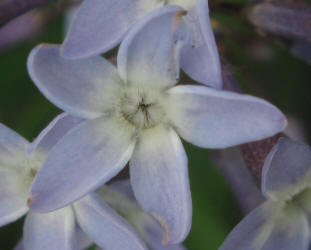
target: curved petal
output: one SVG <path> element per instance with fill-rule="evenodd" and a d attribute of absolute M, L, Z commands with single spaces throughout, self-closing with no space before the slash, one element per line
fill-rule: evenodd
<path fill-rule="evenodd" d="M 125 165 L 131 156 L 135 144 L 135 140 L 132 133 L 122 127 L 116 122 L 109 119 L 100 118 L 88 121 L 82 123 L 73 129 L 60 140 L 51 151 L 35 179 L 31 189 L 30 207 L 38 212 L 47 212 L 64 206 L 80 198 L 89 192 L 97 188 L 116 175 Z"/>
<path fill-rule="evenodd" d="M 74 60 L 66 60 L 60 56 L 59 47 L 55 45 L 40 45 L 33 49 L 28 58 L 27 64 L 29 73 L 32 79 L 41 92 L 53 103 L 70 114 L 85 118 L 95 118 L 103 114 L 105 110 L 109 109 L 109 99 L 114 88 L 122 83 L 114 66 L 102 57 L 93 57 L 88 59 Z"/>
<path fill-rule="evenodd" d="M 275 222 L 275 224 L 268 238 L 262 248 L 259 249 L 266 250 L 277 250 L 275 249 L 290 250 L 296 249 L 303 250 L 308 250 L 310 242 L 310 230 L 307 218 L 302 210 L 294 205 L 290 204 L 282 211 L 282 213 Z"/>
<path fill-rule="evenodd" d="M 222 91 L 200 86 L 189 86 L 185 85 L 175 87 L 169 90 L 170 98 L 170 106 L 169 115 L 181 137 L 197 146 L 208 148 L 223 148 L 247 142 L 259 140 L 274 135 L 283 130 L 287 123 L 283 114 L 274 106 L 262 99 L 247 95 L 243 95 L 226 91 Z"/>
<path fill-rule="evenodd" d="M 197 81 L 218 89 L 222 87 L 221 69 L 218 51 L 210 21 L 208 4 L 208 0 L 197 0 L 197 6 L 190 10 L 185 18 L 188 27 L 189 37 L 188 43 L 183 48 L 181 58 L 181 65 L 183 70 L 192 78 Z"/>
<path fill-rule="evenodd" d="M 63 44 L 62 53 L 65 58 L 79 58 L 91 56 L 103 53 L 111 49 L 117 45 L 131 26 L 151 10 L 156 8 L 160 5 L 159 1 L 153 0 L 113 0 L 84 0 L 76 17 L 74 22 L 71 26 L 68 34 Z"/>
<path fill-rule="evenodd" d="M 274 225 L 274 219 L 282 209 L 279 203 L 269 201 L 264 203 L 247 215 L 232 231 L 226 239 L 222 245 L 219 250 L 246 250 L 256 250 L 261 249 L 262 245 L 265 243 L 271 232 Z"/>
<path fill-rule="evenodd" d="M 166 87 L 174 85 L 179 75 L 179 49 L 181 44 L 176 38 L 176 33 L 182 23 L 183 10 L 179 7 L 175 6 L 166 6 L 153 12 L 136 25 L 130 31 L 122 42 L 118 54 L 118 70 L 123 80 L 132 84 L 144 85 L 148 84 L 153 85 L 156 87 Z"/>
<path fill-rule="evenodd" d="M 27 172 L 21 168 L 13 165 L 4 167 L 0 165 L 0 226 L 2 226 L 12 222 L 18 219 L 24 215 L 28 211 L 27 202 L 28 190 L 30 185 L 30 181 L 28 179 Z"/>
<path fill-rule="evenodd" d="M 79 124 L 83 121 L 83 119 L 69 115 L 65 113 L 62 113 L 53 119 L 53 120 L 37 137 L 32 143 L 28 146 L 27 151 L 30 155 L 33 151 L 40 151 L 38 152 L 48 153 L 55 144 L 71 129 Z"/>
<path fill-rule="evenodd" d="M 15 132 L 4 125 L 0 123 L 0 147 L 1 149 L 6 148 L 13 148 L 18 150 L 21 152 L 25 152 L 25 150 L 28 144 L 27 140 L 26 140 L 21 136 Z"/>
<path fill-rule="evenodd" d="M 83 231 L 99 246 L 105 249 L 117 250 L 122 249 L 127 250 L 138 249 L 147 249 L 144 243 L 139 237 L 134 229 L 124 220 L 99 197 L 95 194 L 91 194 L 79 201 L 74 204 L 75 213 L 77 217 L 78 222 Z"/>
<path fill-rule="evenodd" d="M 265 196 L 272 199 L 287 199 L 298 193 L 307 187 L 311 187 L 310 180 L 311 182 L 311 148 L 307 145 L 284 138 L 280 138 L 277 144 L 273 147 L 265 161 L 262 173 L 262 191 Z"/>
<path fill-rule="evenodd" d="M 75 243 L 74 239 L 75 227 L 75 217 L 73 211 L 71 207 L 67 207 L 50 213 L 45 214 L 41 214 L 30 212 L 27 216 L 24 225 L 24 237 L 23 241 L 25 250 L 53 250 L 57 249 L 68 250 L 75 250 Z"/>
<path fill-rule="evenodd" d="M 16 220 L 25 214 L 28 210 L 26 203 L 28 189 L 30 184 L 28 178 L 28 173 L 26 163 L 26 148 L 28 144 L 26 140 L 16 133 L 2 124 L 0 124 L 0 227 Z"/>
<path fill-rule="evenodd" d="M 146 211 L 152 214 L 161 224 L 165 230 L 165 236 L 164 243 L 169 244 L 173 244 L 182 242 L 188 234 L 191 226 L 192 210 L 192 206 L 187 165 L 187 158 L 181 142 L 178 136 L 172 129 L 159 127 L 146 132 L 141 136 L 132 158 L 130 161 L 130 177 L 133 190 L 138 201 Z"/>
<path fill-rule="evenodd" d="M 25 166 L 20 166 L 21 158 L 25 158 L 26 154 L 26 150 L 29 143 L 21 136 L 9 128 L 4 125 L 0 123 L 0 170 L 4 168 L 4 170 L 8 166 L 20 167 L 21 169 Z"/>

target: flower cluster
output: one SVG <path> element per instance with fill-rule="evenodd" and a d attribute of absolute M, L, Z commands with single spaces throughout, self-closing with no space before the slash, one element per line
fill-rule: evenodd
<path fill-rule="evenodd" d="M 157 249 L 183 249 L 182 243 L 190 231 L 192 216 L 192 205 L 188 174 L 187 157 L 181 139 L 203 148 L 220 149 L 266 138 L 281 132 L 286 125 L 286 118 L 275 106 L 260 98 L 223 90 L 219 57 L 209 18 L 208 0 L 84 0 L 74 21 L 62 45 L 41 44 L 32 50 L 28 59 L 27 66 L 31 79 L 45 97 L 65 112 L 57 117 L 30 143 L 3 125 L 0 126 L 0 224 L 4 225 L 19 218 L 28 212 L 24 226 L 23 238 L 18 247 L 27 250 L 66 250 L 83 249 L 94 243 L 104 249 L 120 250 Z M 287 156 L 287 142 L 281 141 L 279 147 L 273 150 L 264 167 L 263 189 L 270 201 L 261 206 L 249 219 L 242 222 L 223 245 L 223 249 L 261 249 L 264 244 L 278 247 L 265 249 L 284 249 L 288 242 L 269 240 L 270 235 L 290 232 L 290 236 L 303 245 L 298 249 L 306 249 L 309 228 L 304 213 L 297 212 L 294 204 L 301 202 L 307 206 L 308 189 L 307 178 L 297 184 L 292 181 L 302 180 L 302 166 L 292 169 L 297 176 L 280 175 L 282 165 L 277 158 Z M 101 55 L 119 45 L 116 66 Z M 181 69 L 199 84 L 194 85 L 180 84 L 179 77 Z M 113 180 L 129 162 L 129 180 L 120 182 Z M 280 216 L 267 225 L 263 222 L 276 214 Z M 286 170 L 292 168 L 291 161 L 287 161 Z M 294 229 L 302 225 L 306 228 L 299 230 Z"/>
<path fill-rule="evenodd" d="M 272 250 L 277 249 L 288 250 L 297 249 L 306 250 L 310 248 L 310 223 L 311 201 L 311 184 L 310 180 L 311 176 L 311 148 L 307 145 L 289 140 L 285 138 L 280 138 L 278 142 L 270 152 L 266 159 L 263 169 L 262 176 L 262 192 L 267 200 L 242 220 L 230 234 L 220 249 L 223 250 L 235 249 L 239 250 L 246 249 L 252 250 L 259 249 Z"/>

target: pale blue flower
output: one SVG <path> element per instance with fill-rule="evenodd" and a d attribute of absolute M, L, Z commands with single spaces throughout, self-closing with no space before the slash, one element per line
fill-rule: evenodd
<path fill-rule="evenodd" d="M 164 17 L 171 4 L 181 6 L 186 13 L 183 18 L 183 23 L 187 41 L 182 48 L 181 59 L 181 66 L 185 72 L 194 79 L 200 82 L 216 88 L 221 88 L 222 84 L 219 58 L 216 44 L 210 22 L 208 4 L 208 0 L 108 0 L 84 0 L 77 16 L 64 42 L 62 53 L 66 58 L 82 58 L 100 54 L 109 50 L 116 46 L 124 37 L 130 28 L 146 20 L 152 11 L 160 8 Z M 163 22 L 163 31 L 165 34 L 165 27 L 171 24 Z"/>
<path fill-rule="evenodd" d="M 279 249 L 286 250 L 308 250 L 310 246 L 311 234 L 310 228 L 311 214 L 311 148 L 307 145 L 281 138 L 271 151 L 267 157 L 263 168 L 262 179 L 262 192 L 267 199 L 264 203 L 254 210 L 235 227 L 223 244 L 220 250 L 275 250 Z"/>
<path fill-rule="evenodd" d="M 70 129 L 80 123 L 81 119 L 64 114 L 55 118 L 50 124 L 37 138 L 34 142 L 29 144 L 26 140 L 0 123 L 0 227 L 18 219 L 27 213 L 23 230 L 23 239 L 19 244 L 17 249 L 33 250 L 76 250 L 83 249 L 91 245 L 93 241 L 100 246 L 106 249 L 126 249 L 131 250 L 142 249 L 147 249 L 145 245 L 133 228 L 126 222 L 96 194 L 91 194 L 78 201 L 71 205 L 49 213 L 41 214 L 28 210 L 27 203 L 28 193 L 32 181 L 51 147 Z"/>
<path fill-rule="evenodd" d="M 171 6 L 165 9 L 165 15 L 162 10 L 156 11 L 128 33 L 119 50 L 117 68 L 100 56 L 77 60 L 67 60 L 62 57 L 58 45 L 41 45 L 34 49 L 28 59 L 28 68 L 31 77 L 42 93 L 52 102 L 69 113 L 87 120 L 73 129 L 60 140 L 51 151 L 32 185 L 30 203 L 33 210 L 45 212 L 63 207 L 102 185 L 120 172 L 129 161 L 131 183 L 137 199 L 144 209 L 158 219 L 166 232 L 166 242 L 172 244 L 182 242 L 191 228 L 192 207 L 187 166 L 187 157 L 179 136 L 196 145 L 207 148 L 222 148 L 271 136 L 281 131 L 286 123 L 285 117 L 276 107 L 261 99 L 252 96 L 217 90 L 202 86 L 193 86 L 187 85 L 175 86 L 179 71 L 177 67 L 179 43 L 175 43 L 173 30 L 178 30 L 181 19 L 181 8 Z"/>

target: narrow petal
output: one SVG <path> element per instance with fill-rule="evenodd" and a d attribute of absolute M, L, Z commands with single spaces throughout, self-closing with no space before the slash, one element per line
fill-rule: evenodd
<path fill-rule="evenodd" d="M 181 142 L 178 136 L 172 129 L 159 127 L 146 132 L 142 135 L 138 144 L 135 149 L 133 156 L 130 162 L 130 173 L 131 183 L 136 197 L 138 201 L 146 211 L 152 214 L 161 224 L 165 230 L 164 244 L 173 244 L 182 242 L 188 234 L 191 226 L 192 207 L 187 166 L 187 158 Z"/>
<path fill-rule="evenodd" d="M 176 33 L 182 23 L 182 18 L 183 12 L 181 8 L 176 6 L 166 6 L 153 12 L 137 24 L 127 35 L 121 44 L 118 54 L 118 70 L 124 81 L 134 84 L 140 84 L 144 85 L 149 84 L 161 87 L 167 87 L 175 84 L 179 75 L 179 49 L 182 44 L 176 40 Z"/>
<path fill-rule="evenodd" d="M 310 180 L 311 182 L 311 148 L 307 145 L 284 138 L 280 138 L 278 142 L 270 152 L 266 159 L 263 169 L 262 176 L 262 190 L 265 196 L 272 199 L 286 199 L 291 197 L 307 187 L 311 187 Z"/>
<path fill-rule="evenodd" d="M 247 95 L 243 95 L 231 92 L 217 90 L 206 87 L 185 85 L 172 88 L 169 92 L 171 100 L 169 114 L 171 120 L 176 127 L 180 135 L 186 140 L 198 146 L 208 148 L 223 148 L 247 142 L 259 140 L 274 135 L 283 130 L 286 125 L 286 120 L 283 114 L 274 106 L 262 99 Z"/>
<path fill-rule="evenodd" d="M 113 0 L 85 0 L 82 4 L 73 24 L 70 28 L 69 32 L 64 42 L 62 54 L 68 58 L 81 58 L 101 54 L 111 49 L 117 45 L 131 26 L 151 10 L 160 6 L 159 1 L 153 0 Z"/>
<path fill-rule="evenodd" d="M 271 232 L 274 225 L 274 219 L 278 214 L 281 210 L 281 206 L 277 203 L 270 201 L 264 203 L 254 210 L 243 219 L 233 230 L 226 239 L 222 245 L 219 250 L 254 250 L 263 249 L 260 247 L 265 243 Z"/>
<path fill-rule="evenodd" d="M 117 250 L 121 249 L 128 250 L 136 249 L 135 250 L 143 249 L 147 249 L 144 243 L 139 237 L 134 229 L 124 220 L 98 196 L 96 194 L 92 194 L 75 203 L 74 207 L 78 222 L 80 226 L 87 235 L 99 246 L 105 249 Z"/>
<path fill-rule="evenodd" d="M 30 155 L 33 151 L 40 151 L 38 152 L 48 153 L 55 144 L 71 129 L 79 124 L 83 121 L 83 119 L 69 115 L 65 113 L 62 113 L 53 119 L 53 120 L 37 137 L 32 143 L 28 146 L 27 151 Z"/>
<path fill-rule="evenodd" d="M 29 144 L 26 140 L 16 133 L 2 124 L 0 124 L 0 227 L 16 220 L 25 214 L 28 210 L 26 203 L 27 199 L 27 194 L 29 186 L 28 174 L 26 164 L 26 148 Z"/>
<path fill-rule="evenodd" d="M 27 216 L 24 225 L 24 237 L 23 241 L 25 250 L 54 250 L 58 249 L 65 250 L 75 250 L 74 231 L 75 233 L 75 217 L 73 211 L 71 207 L 67 207 L 50 213 L 45 214 L 41 214 L 30 212 Z"/>
<path fill-rule="evenodd" d="M 113 89 L 117 87 L 121 81 L 115 68 L 112 64 L 101 57 L 93 57 L 88 59 L 74 60 L 66 60 L 60 56 L 59 46 L 53 45 L 38 45 L 31 53 L 28 59 L 28 70 L 32 79 L 41 92 L 53 103 L 70 114 L 85 118 L 95 118 L 101 115 L 108 108 L 109 98 Z"/>
<path fill-rule="evenodd" d="M 208 4 L 208 0 L 197 0 L 197 4 L 192 10 L 191 8 L 185 18 L 188 28 L 189 36 L 188 43 L 183 47 L 181 59 L 181 65 L 184 71 L 192 78 L 197 81 L 218 89 L 222 87 L 221 69 L 218 51 L 210 21 Z"/>
<path fill-rule="evenodd" d="M 109 119 L 100 118 L 88 121 L 82 123 L 73 129 L 60 140 L 51 151 L 35 179 L 31 190 L 30 205 L 35 211 L 42 212 L 47 212 L 64 206 L 80 198 L 89 192 L 97 188 L 113 177 L 125 166 L 132 154 L 135 143 L 133 133 L 118 125 L 118 123 Z"/>

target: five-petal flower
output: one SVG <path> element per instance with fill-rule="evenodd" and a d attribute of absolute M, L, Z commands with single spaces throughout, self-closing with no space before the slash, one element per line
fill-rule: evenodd
<path fill-rule="evenodd" d="M 297 249 L 302 250 L 309 250 L 311 233 L 310 229 L 311 207 L 311 148 L 305 144 L 294 142 L 284 138 L 280 138 L 278 142 L 271 151 L 267 157 L 263 168 L 262 179 L 262 192 L 268 200 L 254 210 L 236 226 L 227 238 L 220 249 L 225 250 L 233 249 L 242 250 L 246 249 L 253 250 L 257 250 L 261 249 L 268 250 L 274 250 L 278 249 L 287 250 Z"/>
<path fill-rule="evenodd" d="M 286 123 L 284 116 L 277 108 L 265 101 L 255 97 L 217 90 L 202 86 L 175 86 L 179 71 L 177 67 L 180 44 L 174 37 L 179 27 L 183 11 L 179 7 L 167 6 L 164 14 L 162 10 L 155 11 L 146 19 L 130 31 L 122 43 L 119 51 L 117 68 L 100 56 L 77 60 L 67 60 L 62 57 L 58 46 L 48 45 L 40 45 L 32 51 L 28 61 L 29 74 L 37 86 L 48 99 L 67 112 L 87 120 L 72 130 L 61 139 L 51 151 L 32 186 L 30 205 L 36 211 L 45 212 L 63 207 L 102 185 L 116 175 L 129 161 L 131 182 L 136 198 L 145 210 L 158 219 L 166 231 L 166 242 L 171 244 L 182 242 L 190 230 L 192 211 L 187 165 L 187 157 L 178 134 L 186 140 L 196 145 L 207 148 L 222 148 L 271 136 L 281 131 Z"/>
<path fill-rule="evenodd" d="M 183 18 L 184 22 L 184 30 L 182 37 L 186 36 L 187 41 L 182 48 L 181 59 L 181 65 L 184 71 L 194 79 L 200 82 L 216 88 L 221 88 L 222 84 L 219 58 L 217 48 L 214 37 L 209 18 L 208 0 L 104 0 L 84 0 L 77 16 L 64 42 L 61 54 L 67 58 L 80 58 L 97 55 L 107 51 L 116 46 L 124 37 L 130 28 L 148 19 L 153 10 L 159 9 L 164 18 L 168 9 L 173 5 L 181 6 L 186 12 Z M 168 23 L 163 22 L 163 31 Z"/>

